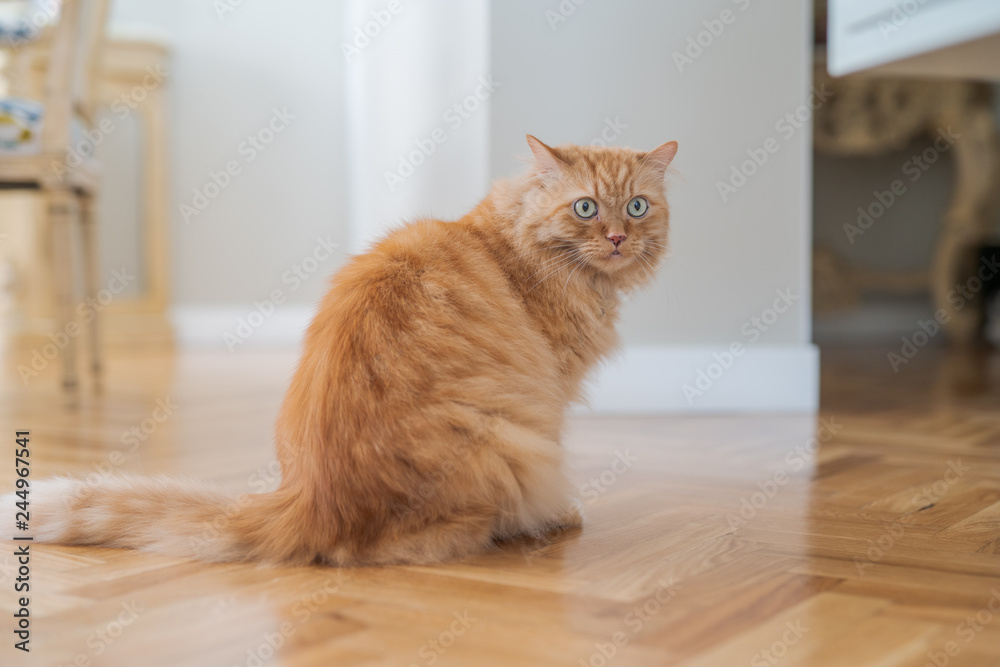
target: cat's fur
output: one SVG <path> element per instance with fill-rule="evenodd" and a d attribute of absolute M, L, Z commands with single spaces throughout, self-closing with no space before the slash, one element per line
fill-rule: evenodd
<path fill-rule="evenodd" d="M 475 210 L 456 222 L 420 219 L 391 233 L 369 252 L 352 259 L 336 276 L 308 332 L 303 355 L 277 422 L 275 441 L 283 479 L 276 492 L 235 498 L 202 485 L 164 477 L 109 476 L 96 485 L 68 477 L 34 482 L 30 498 L 35 541 L 127 547 L 216 561 L 255 560 L 291 564 L 322 563 L 341 565 L 438 562 L 482 551 L 497 539 L 579 524 L 571 488 L 564 475 L 560 440 L 566 406 L 580 397 L 585 374 L 615 348 L 619 293 L 650 280 L 666 249 L 669 217 L 663 182 L 678 145 L 673 141 L 647 153 L 618 148 L 567 146 L 552 148 L 529 136 L 535 163 L 523 176 L 497 183 Z M 590 196 L 598 205 L 598 216 L 587 221 L 575 214 L 574 201 Z M 636 220 L 625 209 L 636 194 L 649 200 L 648 212 Z M 615 257 L 609 236 L 625 236 Z"/>

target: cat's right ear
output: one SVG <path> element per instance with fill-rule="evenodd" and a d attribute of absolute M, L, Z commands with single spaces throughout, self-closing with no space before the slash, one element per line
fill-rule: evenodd
<path fill-rule="evenodd" d="M 670 141 L 659 146 L 646 154 L 643 160 L 643 164 L 654 170 L 662 177 L 666 171 L 676 154 L 678 149 L 678 143 L 675 141 Z"/>
<path fill-rule="evenodd" d="M 526 138 L 529 146 L 534 156 L 536 168 L 540 175 L 554 175 L 562 171 L 564 164 L 551 148 L 532 135 L 527 135 Z"/>

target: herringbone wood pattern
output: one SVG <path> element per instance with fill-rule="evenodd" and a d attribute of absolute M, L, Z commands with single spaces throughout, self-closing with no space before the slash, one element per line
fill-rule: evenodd
<path fill-rule="evenodd" d="M 437 567 L 265 569 L 249 565 L 208 565 L 126 551 L 34 545 L 31 566 L 32 652 L 28 656 L 12 649 L 14 557 L 0 556 L 0 608 L 4 621 L 3 665 L 471 665 L 816 665 L 1000 666 L 1000 418 L 1000 359 L 925 351 L 894 375 L 881 351 L 826 351 L 822 416 L 573 419 L 565 441 L 585 506 L 585 527 L 546 538 L 508 543 L 481 557 Z M 106 393 L 69 407 L 56 391 L 54 368 L 23 385 L 14 370 L 28 356 L 8 354 L 0 410 L 0 436 L 9 438 L 8 459 L 0 459 L 0 490 L 13 486 L 13 436 L 15 429 L 31 429 L 33 477 L 99 468 L 192 475 L 247 493 L 277 482 L 271 458 L 270 427 L 295 358 L 287 353 L 118 353 L 112 357 Z"/>

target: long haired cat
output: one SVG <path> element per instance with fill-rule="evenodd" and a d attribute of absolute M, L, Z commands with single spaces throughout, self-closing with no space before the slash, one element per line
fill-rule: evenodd
<path fill-rule="evenodd" d="M 112 475 L 95 485 L 71 477 L 39 481 L 32 485 L 32 521 L 36 541 L 135 548 L 214 561 L 256 560 L 274 563 L 351 565 L 437 562 L 484 551 L 496 540 L 580 524 L 570 484 L 564 476 L 560 440 L 567 405 L 579 398 L 586 373 L 615 348 L 620 293 L 650 281 L 667 248 L 669 214 L 663 176 L 677 150 L 675 141 L 649 151 L 568 145 L 552 148 L 529 136 L 534 166 L 519 177 L 497 183 L 476 208 L 458 221 L 418 220 L 392 232 L 367 253 L 353 258 L 337 275 L 308 331 L 301 360 L 276 424 L 276 448 L 283 475 L 279 489 L 271 493 L 234 497 L 200 484 L 163 477 Z"/>

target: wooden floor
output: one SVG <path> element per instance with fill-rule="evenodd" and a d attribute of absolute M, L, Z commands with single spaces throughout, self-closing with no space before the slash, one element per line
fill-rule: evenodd
<path fill-rule="evenodd" d="M 427 666 L 780 665 L 983 666 L 1000 664 L 1000 358 L 953 355 L 926 348 L 895 375 L 880 350 L 824 350 L 823 412 L 819 420 L 806 416 L 574 419 L 566 442 L 585 504 L 585 526 L 544 540 L 509 543 L 482 557 L 438 567 L 264 569 L 248 565 L 208 565 L 126 551 L 34 545 L 31 550 L 31 652 L 28 657 L 11 648 L 16 564 L 9 548 L 0 559 L 0 665 L 164 665 Z M 54 367 L 24 385 L 14 372 L 23 355 L 5 354 L 0 399 L 0 434 L 9 441 L 0 465 L 0 490 L 13 488 L 13 434 L 16 429 L 32 430 L 32 477 L 99 468 L 192 475 L 247 493 L 278 481 L 271 460 L 271 424 L 295 359 L 283 353 L 118 354 L 111 359 L 106 393 L 67 407 L 55 388 Z M 153 419 L 158 402 L 171 407 L 162 423 Z"/>

